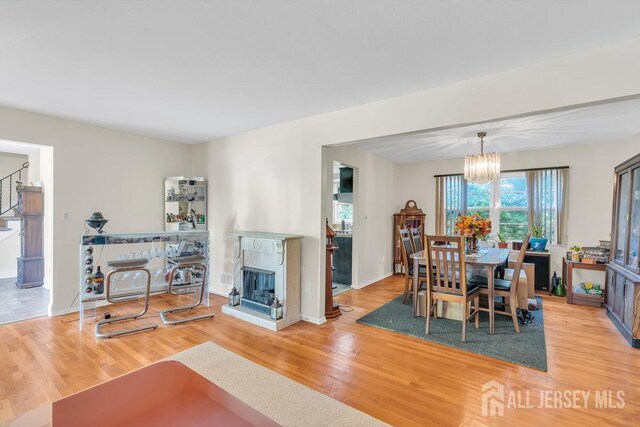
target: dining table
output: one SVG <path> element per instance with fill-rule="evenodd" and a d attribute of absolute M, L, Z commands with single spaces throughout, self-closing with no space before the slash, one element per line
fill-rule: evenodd
<path fill-rule="evenodd" d="M 494 322 L 495 307 L 494 284 L 495 273 L 497 268 L 507 263 L 509 255 L 511 251 L 509 249 L 491 248 L 481 248 L 475 253 L 465 254 L 465 264 L 478 270 L 485 270 L 487 277 L 489 321 L 489 333 L 493 335 L 495 333 Z M 413 253 L 410 257 L 413 259 L 413 272 L 419 272 L 419 266 L 428 266 L 427 256 L 424 250 Z M 413 274 L 413 294 L 416 295 L 419 288 L 420 274 Z M 417 296 L 414 299 L 414 314 L 417 307 Z M 429 309 L 426 314 L 429 315 Z"/>

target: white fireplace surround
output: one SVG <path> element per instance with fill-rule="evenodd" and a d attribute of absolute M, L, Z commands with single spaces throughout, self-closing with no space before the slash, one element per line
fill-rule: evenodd
<path fill-rule="evenodd" d="M 298 235 L 245 231 L 235 231 L 227 234 L 234 237 L 234 270 L 233 277 L 236 287 L 242 296 L 243 290 L 243 267 L 247 267 L 271 271 L 275 272 L 275 293 L 283 307 L 283 318 L 277 321 L 272 320 L 269 315 L 241 305 L 233 307 L 226 304 L 221 308 L 224 313 L 272 330 L 277 331 L 296 322 L 301 320 L 301 291 L 300 287 L 301 279 L 300 253 L 302 236 Z"/>

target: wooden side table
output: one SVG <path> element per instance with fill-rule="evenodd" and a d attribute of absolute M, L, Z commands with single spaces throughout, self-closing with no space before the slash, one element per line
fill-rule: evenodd
<path fill-rule="evenodd" d="M 606 272 L 606 264 L 593 264 L 567 260 L 566 257 L 563 257 L 563 279 L 565 283 L 567 291 L 567 304 L 578 304 L 599 307 L 603 306 L 605 299 L 605 292 L 600 296 L 585 294 L 574 294 L 573 291 L 572 281 L 573 269 L 582 269 Z"/>

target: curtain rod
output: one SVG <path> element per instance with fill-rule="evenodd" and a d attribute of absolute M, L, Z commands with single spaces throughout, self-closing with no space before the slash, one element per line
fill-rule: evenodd
<path fill-rule="evenodd" d="M 552 170 L 569 169 L 569 166 L 558 166 L 556 167 L 544 167 L 538 168 L 518 169 L 502 170 L 501 173 L 509 173 L 522 172 L 531 171 L 548 170 Z M 456 176 L 463 176 L 463 174 L 461 173 L 457 173 L 455 174 L 444 174 L 434 175 L 435 178 L 443 177 Z"/>

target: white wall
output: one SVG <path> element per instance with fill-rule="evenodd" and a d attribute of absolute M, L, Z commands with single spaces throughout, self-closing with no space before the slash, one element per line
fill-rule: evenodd
<path fill-rule="evenodd" d="M 28 155 L 24 154 L 9 153 L 5 152 L 0 152 L 0 179 L 22 168 L 23 164 L 28 161 Z M 22 171 L 22 181 L 26 185 L 28 181 L 28 170 L 24 170 L 26 171 Z"/>
<path fill-rule="evenodd" d="M 474 79 L 400 97 L 221 138 L 195 147 L 193 151 L 193 173 L 209 178 L 209 210 L 212 234 L 212 288 L 228 291 L 232 284 L 222 284 L 218 276 L 230 272 L 232 263 L 230 240 L 224 234 L 233 229 L 258 229 L 264 231 L 299 233 L 305 235 L 302 250 L 302 311 L 305 318 L 314 321 L 323 321 L 323 309 L 321 293 L 324 281 L 324 217 L 321 208 L 323 183 L 326 177 L 322 165 L 322 146 L 337 144 L 381 136 L 481 121 L 640 93 L 640 38 L 631 41 L 584 53 L 576 54 L 513 70 Z"/>
<path fill-rule="evenodd" d="M 395 163 L 389 160 L 353 146 L 340 146 L 336 147 L 324 147 L 323 154 L 324 173 L 322 197 L 322 218 L 332 218 L 333 161 L 354 167 L 354 194 L 353 263 L 352 267 L 354 271 L 353 288 L 361 288 L 392 274 L 392 265 L 393 231 L 392 216 L 394 212 L 393 195 L 395 188 L 394 181 Z"/>
<path fill-rule="evenodd" d="M 597 246 L 599 240 L 610 240 L 611 219 L 613 194 L 613 175 L 614 167 L 640 152 L 640 140 L 620 142 L 573 146 L 550 149 L 505 153 L 501 153 L 501 166 L 503 170 L 561 166 L 569 166 L 568 201 L 568 246 Z M 414 198 L 427 215 L 427 233 L 435 233 L 435 182 L 434 175 L 443 174 L 462 173 L 464 162 L 463 158 L 405 164 L 398 164 L 396 170 L 396 182 L 398 190 L 395 202 L 398 204 L 409 198 Z M 549 245 L 552 256 L 552 269 L 561 274 L 561 261 L 568 247 Z M 594 276 L 601 282 L 602 276 Z"/>
<path fill-rule="evenodd" d="M 105 229 L 111 232 L 144 231 L 156 231 L 164 229 L 163 185 L 165 176 L 189 175 L 191 171 L 191 146 L 183 144 L 155 139 L 6 108 L 0 108 L 0 139 L 23 142 L 52 147 L 53 155 L 53 202 L 46 202 L 52 213 L 50 218 L 45 217 L 45 238 L 52 242 L 52 253 L 45 255 L 45 267 L 50 273 L 54 287 L 51 311 L 55 314 L 65 312 L 73 301 L 78 289 L 78 243 L 85 219 L 95 210 L 100 211 L 110 220 Z M 44 187 L 45 200 L 49 201 L 52 189 Z M 63 212 L 70 212 L 70 221 L 63 221 Z M 41 173 L 52 174 L 45 166 Z"/>

